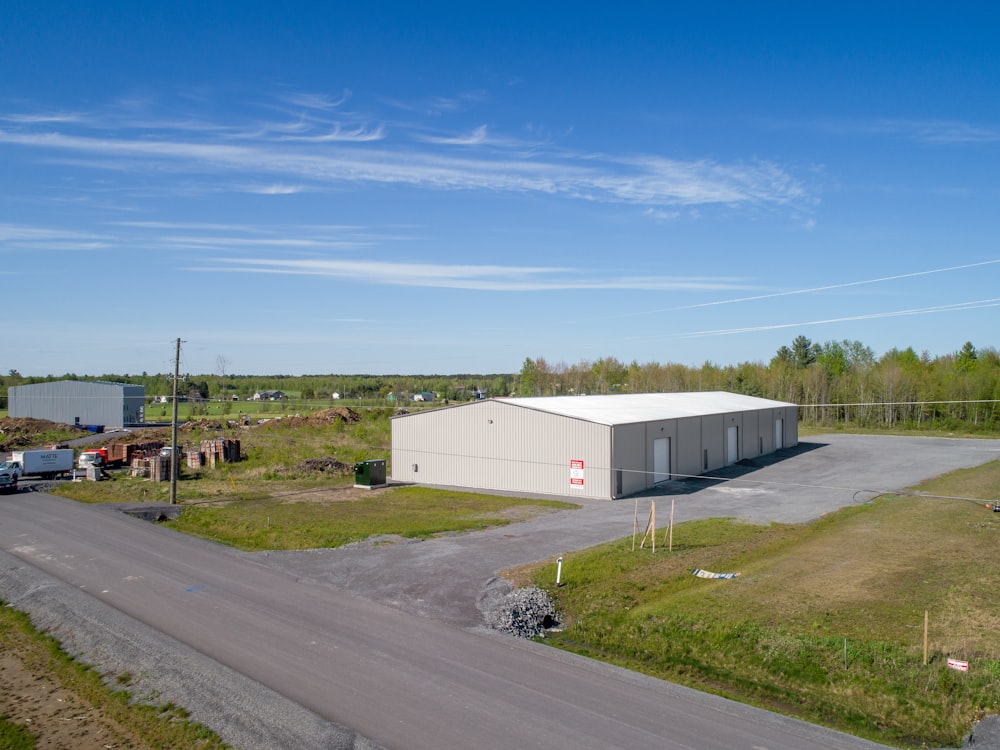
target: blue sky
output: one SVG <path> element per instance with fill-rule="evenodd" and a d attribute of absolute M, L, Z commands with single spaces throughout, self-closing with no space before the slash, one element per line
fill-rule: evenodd
<path fill-rule="evenodd" d="M 942 356 L 970 341 L 978 348 L 995 347 L 1000 297 L 1000 170 L 999 55 L 988 4 L 836 4 L 622 3 L 591 8 L 577 3 L 67 3 L 9 0 L 0 9 L 0 270 L 8 341 L 0 367 L 32 375 L 170 372 L 176 337 L 183 339 L 182 372 L 251 374 L 515 372 L 527 357 L 572 364 L 601 357 L 692 365 L 766 361 L 800 334 L 816 342 L 860 340 L 880 355 L 895 346 Z"/>

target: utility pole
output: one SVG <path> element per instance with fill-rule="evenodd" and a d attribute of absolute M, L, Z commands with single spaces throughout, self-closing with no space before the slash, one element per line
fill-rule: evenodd
<path fill-rule="evenodd" d="M 178 435 L 178 396 L 179 366 L 181 339 L 179 337 L 176 342 L 175 369 L 173 383 L 173 395 L 171 452 L 170 459 L 171 463 L 170 474 L 170 504 L 177 504 Z"/>

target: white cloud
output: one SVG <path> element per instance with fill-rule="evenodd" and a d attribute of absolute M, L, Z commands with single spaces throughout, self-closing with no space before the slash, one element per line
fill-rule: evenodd
<path fill-rule="evenodd" d="M 340 124 L 335 124 L 330 131 L 321 134 L 304 136 L 285 136 L 278 140 L 320 143 L 329 142 L 366 142 L 383 140 L 385 136 L 385 130 L 381 125 L 374 129 L 359 125 L 346 131 Z"/>
<path fill-rule="evenodd" d="M 329 110 L 338 108 L 348 100 L 351 96 L 351 91 L 346 88 L 339 98 L 332 98 L 329 94 L 302 92 L 288 94 L 284 98 L 288 103 L 310 109 Z"/>
<path fill-rule="evenodd" d="M 303 191 L 302 187 L 298 185 L 289 185 L 279 183 L 263 186 L 250 186 L 245 189 L 250 193 L 266 195 L 287 195 L 299 193 Z"/>
<path fill-rule="evenodd" d="M 581 276 L 577 269 L 561 267 L 508 266 L 490 265 L 402 263 L 398 262 L 361 260 L 239 258 L 210 261 L 219 264 L 186 270 L 262 273 L 355 279 L 391 286 L 428 287 L 485 291 L 516 292 L 598 289 L 661 290 L 715 290 L 743 288 L 735 280 L 722 278 L 626 276 L 607 278 L 602 274 L 595 278 Z"/>
<path fill-rule="evenodd" d="M 459 135 L 434 135 L 410 126 L 408 147 L 388 143 L 387 128 L 354 121 L 347 124 L 302 115 L 295 121 L 246 127 L 220 126 L 179 118 L 159 122 L 147 120 L 140 129 L 123 126 L 118 137 L 104 135 L 118 130 L 103 122 L 100 131 L 77 127 L 52 128 L 43 133 L 27 124 L 0 130 L 0 144 L 29 151 L 63 153 L 63 162 L 94 169 L 207 175 L 227 187 L 233 174 L 268 175 L 248 189 L 269 194 L 283 194 L 337 184 L 399 184 L 421 189 L 536 193 L 578 200 L 639 205 L 655 209 L 649 216 L 660 221 L 675 217 L 668 209 L 679 206 L 761 204 L 780 206 L 810 203 L 810 192 L 802 182 L 773 161 L 723 163 L 710 160 L 678 160 L 654 154 L 620 156 L 555 150 L 496 136 L 485 123 Z M 301 101 L 332 107 L 339 102 L 303 95 Z M 446 146 L 467 146 L 462 152 L 447 152 Z"/>
<path fill-rule="evenodd" d="M 464 135 L 454 136 L 449 137 L 424 135 L 414 136 L 418 140 L 427 143 L 446 145 L 480 145 L 487 142 L 487 125 L 481 125 L 471 132 Z"/>

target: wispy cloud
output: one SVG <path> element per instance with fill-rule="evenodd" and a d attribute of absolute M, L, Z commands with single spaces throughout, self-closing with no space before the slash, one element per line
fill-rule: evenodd
<path fill-rule="evenodd" d="M 624 276 L 608 278 L 602 274 L 595 277 L 581 276 L 578 269 L 563 267 L 415 263 L 346 259 L 309 259 L 219 258 L 202 267 L 187 270 L 257 273 L 352 279 L 389 286 L 424 287 L 503 292 L 527 292 L 569 290 L 714 290 L 744 288 L 737 280 L 724 278 Z"/>
<path fill-rule="evenodd" d="M 81 232 L 46 228 L 24 225 L 0 223 L 0 242 L 8 249 L 62 250 L 81 251 L 102 249 L 110 246 L 109 237 L 89 232 Z"/>
<path fill-rule="evenodd" d="M 889 132 L 899 133 L 919 142 L 931 144 L 973 144 L 1000 142 L 1000 129 L 993 127 L 987 127 L 959 121 L 939 120 L 885 120 L 877 125 Z"/>
<path fill-rule="evenodd" d="M 832 318 L 759 325 L 733 328 L 671 333 L 656 336 L 642 337 L 630 337 L 630 340 L 648 340 L 684 339 L 763 332 L 812 326 L 890 318 L 926 315 L 1000 307 L 1000 298 L 983 299 L 921 308 L 915 308 L 893 311 L 862 314 Z"/>
<path fill-rule="evenodd" d="M 348 100 L 351 96 L 351 91 L 345 89 L 339 97 L 335 98 L 326 93 L 298 92 L 288 94 L 283 97 L 286 102 L 293 105 L 307 108 L 307 109 L 330 110 L 338 108 Z"/>
<path fill-rule="evenodd" d="M 347 130 L 339 124 L 334 124 L 331 129 L 324 133 L 298 136 L 285 136 L 279 140 L 320 143 L 331 142 L 366 142 L 383 140 L 385 136 L 385 129 L 381 125 L 373 129 L 363 125 L 359 125 Z"/>
<path fill-rule="evenodd" d="M 125 172 L 196 175 L 197 182 L 175 183 L 173 189 L 191 191 L 191 185 L 278 195 L 345 185 L 390 184 L 425 190 L 442 190 L 534 193 L 584 201 L 632 204 L 652 208 L 651 219 L 670 220 L 676 208 L 705 205 L 808 206 L 812 199 L 808 186 L 779 164 L 764 160 L 724 162 L 707 159 L 684 160 L 653 153 L 617 155 L 560 150 L 541 142 L 528 143 L 498 132 L 486 122 L 461 132 L 431 131 L 426 124 L 393 123 L 391 128 L 368 115 L 341 111 L 349 93 L 339 97 L 297 91 L 265 106 L 281 112 L 287 119 L 217 123 L 206 120 L 203 112 L 189 118 L 182 113 L 159 119 L 150 115 L 154 104 L 144 100 L 107 110 L 97 123 L 55 118 L 49 113 L 10 115 L 0 130 L 0 146 L 17 147 L 24 154 L 45 154 L 77 167 Z M 432 99 L 412 106 L 452 111 L 473 105 L 485 97 L 484 92 L 467 92 L 455 97 Z"/>
<path fill-rule="evenodd" d="M 0 121 L 24 125 L 29 124 L 56 124 L 79 123 L 84 122 L 86 118 L 82 115 L 75 113 L 34 113 L 30 114 L 12 114 L 0 115 Z"/>
<path fill-rule="evenodd" d="M 380 101 L 387 105 L 399 110 L 435 116 L 443 114 L 467 111 L 487 99 L 487 93 L 483 90 L 471 90 L 451 96 L 439 96 L 413 101 L 382 97 Z"/>
<path fill-rule="evenodd" d="M 937 119 L 887 118 L 863 120 L 826 118 L 826 119 L 801 121 L 768 119 L 759 121 L 761 125 L 774 129 L 812 129 L 838 136 L 888 136 L 928 144 L 980 144 L 1000 141 L 1000 126 L 978 124 L 959 120 Z"/>
<path fill-rule="evenodd" d="M 487 125 L 481 125 L 469 133 L 463 135 L 453 136 L 416 135 L 415 139 L 426 143 L 446 145 L 480 145 L 487 142 Z"/>
<path fill-rule="evenodd" d="M 300 193 L 305 189 L 299 185 L 290 185 L 278 183 L 269 185 L 257 186 L 249 186 L 245 188 L 247 192 L 255 194 L 270 195 L 288 195 Z"/>
<path fill-rule="evenodd" d="M 756 295 L 705 302 L 701 303 L 625 313 L 615 316 L 621 318 L 653 315 L 749 302 L 768 300 L 779 298 L 814 294 L 917 278 L 952 272 L 986 268 L 1000 264 L 1000 259 L 987 260 L 952 266 L 867 279 L 851 281 L 821 286 L 790 290 L 770 292 Z"/>
<path fill-rule="evenodd" d="M 272 144 L 203 143 L 184 140 L 105 138 L 59 133 L 28 133 L 0 130 L 0 143 L 102 157 L 107 168 L 147 171 L 157 166 L 164 171 L 186 171 L 198 174 L 214 172 L 268 172 L 290 182 L 403 184 L 426 189 L 532 192 L 590 201 L 659 205 L 737 204 L 748 203 L 783 205 L 804 200 L 809 196 L 805 186 L 775 164 L 767 162 L 725 164 L 704 160 L 686 162 L 653 156 L 619 159 L 612 157 L 560 155 L 558 159 L 462 157 L 402 150 L 342 149 L 333 152 L 283 149 Z"/>

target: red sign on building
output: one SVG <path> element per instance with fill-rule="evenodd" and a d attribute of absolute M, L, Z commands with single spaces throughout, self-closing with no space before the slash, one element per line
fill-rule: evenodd
<path fill-rule="evenodd" d="M 570 460 L 570 482 L 571 486 L 584 486 L 584 460 Z"/>

